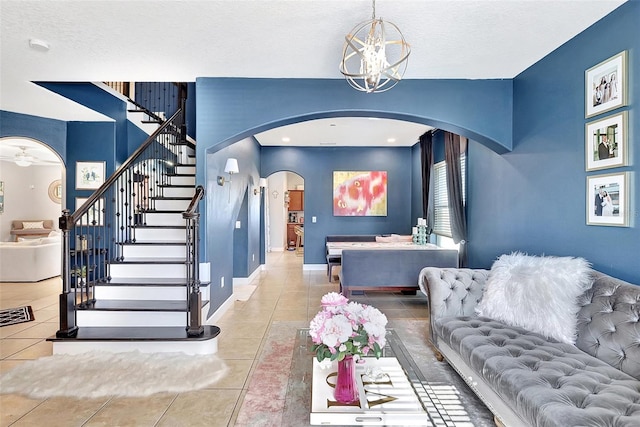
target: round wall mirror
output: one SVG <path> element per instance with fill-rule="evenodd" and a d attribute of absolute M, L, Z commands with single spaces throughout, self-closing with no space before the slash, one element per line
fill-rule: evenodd
<path fill-rule="evenodd" d="M 54 180 L 49 186 L 48 190 L 48 194 L 51 200 L 56 203 L 61 204 L 62 194 L 62 189 L 61 180 L 57 179 L 59 180 Z"/>

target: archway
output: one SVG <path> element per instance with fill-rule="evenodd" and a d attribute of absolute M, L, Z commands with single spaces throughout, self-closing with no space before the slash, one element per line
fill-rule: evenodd
<path fill-rule="evenodd" d="M 0 141 L 0 161 L 3 165 L 0 169 L 0 179 L 2 190 L 0 201 L 2 212 L 0 216 L 0 240 L 5 241 L 11 240 L 11 225 L 13 220 L 53 220 L 54 228 L 57 228 L 58 220 L 65 205 L 65 169 L 63 161 L 58 154 L 45 143 L 31 138 L 19 137 L 2 137 Z"/>

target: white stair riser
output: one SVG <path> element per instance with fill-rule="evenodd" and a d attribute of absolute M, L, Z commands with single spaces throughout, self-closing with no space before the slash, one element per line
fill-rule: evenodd
<path fill-rule="evenodd" d="M 175 172 L 179 174 L 190 174 L 195 175 L 196 171 L 195 166 L 189 166 L 181 165 L 175 167 Z"/>
<path fill-rule="evenodd" d="M 175 213 L 147 213 L 145 216 L 146 225 L 155 226 L 164 226 L 168 225 L 177 226 L 185 226 L 186 222 L 184 218 L 182 218 L 182 213 L 177 212 Z"/>
<path fill-rule="evenodd" d="M 177 155 L 178 159 L 178 162 L 184 165 L 196 165 L 195 152 L 192 148 L 188 147 L 182 147 L 180 151 Z"/>
<path fill-rule="evenodd" d="M 128 258 L 148 258 L 152 259 L 165 258 L 186 258 L 186 245 L 155 245 L 133 244 L 131 245 L 124 245 L 122 254 L 126 260 Z"/>
<path fill-rule="evenodd" d="M 184 312 L 149 312 L 127 311 L 110 311 L 88 310 L 79 310 L 77 313 L 77 323 L 79 327 L 137 327 L 170 326 L 185 326 L 187 314 Z"/>
<path fill-rule="evenodd" d="M 154 229 L 140 228 L 136 229 L 135 236 L 137 243 L 150 242 L 186 242 L 186 229 Z"/>
<path fill-rule="evenodd" d="M 178 264 L 112 264 L 110 268 L 110 275 L 114 278 L 154 278 L 158 277 L 175 278 L 186 278 L 186 265 Z"/>
<path fill-rule="evenodd" d="M 162 189 L 162 195 L 165 197 L 193 197 L 195 193 L 194 187 L 168 187 Z"/>
<path fill-rule="evenodd" d="M 195 187 L 195 176 L 170 176 L 169 178 L 171 186 L 172 185 L 190 185 Z"/>
<path fill-rule="evenodd" d="M 71 341 L 57 341 L 53 342 L 53 354 L 79 354 L 91 351 L 110 352 L 116 353 L 125 352 L 138 351 L 142 353 L 160 353 L 164 352 L 169 353 L 180 352 L 192 355 L 208 355 L 217 353 L 218 345 L 217 337 L 209 340 L 179 341 Z"/>
<path fill-rule="evenodd" d="M 186 210 L 190 203 L 190 200 L 183 199 L 185 200 L 155 200 L 155 210 L 165 210 L 182 211 Z"/>
<path fill-rule="evenodd" d="M 182 300 L 186 301 L 187 295 L 187 286 L 116 286 L 102 285 L 95 288 L 95 297 L 99 300 L 105 299 L 106 300 Z"/>

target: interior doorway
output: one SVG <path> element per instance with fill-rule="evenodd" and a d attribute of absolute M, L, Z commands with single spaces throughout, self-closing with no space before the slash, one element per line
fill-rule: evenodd
<path fill-rule="evenodd" d="M 304 178 L 294 172 L 282 171 L 270 175 L 267 179 L 267 191 L 265 195 L 265 232 L 266 252 L 281 252 L 294 253 L 303 264 L 304 258 Z"/>
<path fill-rule="evenodd" d="M 10 233 L 13 220 L 53 220 L 54 228 L 57 228 L 59 218 L 66 205 L 65 200 L 65 169 L 62 161 L 58 154 L 47 145 L 34 139 L 22 137 L 2 137 L 0 141 L 0 213 L 0 241 L 11 241 L 12 237 Z"/>

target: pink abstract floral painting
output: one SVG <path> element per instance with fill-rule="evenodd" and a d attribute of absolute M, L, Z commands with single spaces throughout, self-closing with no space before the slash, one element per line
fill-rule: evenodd
<path fill-rule="evenodd" d="M 333 178 L 333 208 L 334 216 L 387 216 L 387 171 L 334 171 Z"/>

